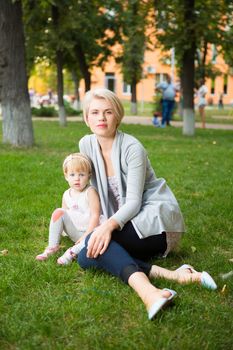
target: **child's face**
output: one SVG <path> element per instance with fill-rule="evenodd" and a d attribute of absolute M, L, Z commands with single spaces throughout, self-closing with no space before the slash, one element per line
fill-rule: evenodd
<path fill-rule="evenodd" d="M 83 191 L 84 189 L 87 185 L 89 181 L 90 176 L 88 175 L 90 174 L 84 171 L 78 171 L 74 169 L 70 168 L 68 168 L 67 173 L 66 177 L 65 175 L 66 180 L 71 188 L 79 192 Z"/>

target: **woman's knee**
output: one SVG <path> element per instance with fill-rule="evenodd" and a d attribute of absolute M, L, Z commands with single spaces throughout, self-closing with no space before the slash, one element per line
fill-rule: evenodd
<path fill-rule="evenodd" d="M 87 244 L 90 237 L 90 235 L 88 235 L 85 240 L 85 245 L 83 249 L 82 249 L 78 255 L 77 260 L 78 264 L 84 269 L 87 269 L 93 266 L 93 259 L 87 257 Z"/>
<path fill-rule="evenodd" d="M 87 250 L 85 246 L 80 252 L 77 257 L 77 261 L 81 268 L 86 269 L 89 267 L 87 255 L 86 257 Z"/>

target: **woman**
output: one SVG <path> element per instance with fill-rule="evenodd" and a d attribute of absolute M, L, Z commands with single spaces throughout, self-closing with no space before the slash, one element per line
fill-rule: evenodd
<path fill-rule="evenodd" d="M 174 298 L 176 292 L 166 289 L 160 290 L 150 283 L 150 278 L 162 277 L 184 283 L 192 281 L 197 281 L 207 284 L 207 278 L 209 282 L 208 287 L 215 289 L 216 285 L 208 274 L 196 272 L 191 266 L 186 265 L 175 271 L 170 271 L 144 261 L 156 256 L 161 255 L 166 256 L 178 243 L 184 228 L 183 218 L 176 200 L 164 179 L 157 179 L 151 166 L 145 150 L 138 140 L 117 130 L 124 115 L 124 111 L 121 102 L 114 93 L 106 89 L 97 89 L 86 93 L 83 103 L 84 120 L 94 135 L 88 135 L 82 138 L 79 143 L 80 151 L 90 158 L 94 167 L 91 181 L 99 193 L 103 214 L 108 219 L 98 227 L 87 238 L 85 247 L 78 256 L 78 261 L 81 267 L 86 268 L 93 267 L 103 269 L 120 278 L 134 289 L 144 303 L 148 311 L 148 316 L 151 320 L 163 306 Z"/>
<path fill-rule="evenodd" d="M 207 105 L 206 96 L 207 92 L 208 94 L 208 89 L 205 85 L 205 82 L 203 81 L 201 81 L 201 85 L 198 90 L 197 93 L 198 101 L 198 105 L 199 113 L 201 118 L 202 124 L 202 128 L 205 128 L 206 124 L 205 123 L 205 106 Z"/>

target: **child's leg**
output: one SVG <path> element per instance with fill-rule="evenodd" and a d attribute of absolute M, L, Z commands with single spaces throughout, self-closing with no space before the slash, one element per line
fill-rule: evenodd
<path fill-rule="evenodd" d="M 67 249 L 65 253 L 60 257 L 57 259 L 57 263 L 60 265 L 67 265 L 71 263 L 74 260 L 81 250 L 85 245 L 85 243 L 83 239 L 81 242 L 77 244 L 72 247 Z"/>
<path fill-rule="evenodd" d="M 51 255 L 56 253 L 59 249 L 59 245 L 61 237 L 63 230 L 67 233 L 70 238 L 75 242 L 79 239 L 81 235 L 80 234 L 77 230 L 65 209 L 59 208 L 53 212 L 50 223 L 49 230 L 49 242 L 48 246 L 42 254 L 37 255 L 36 259 L 39 260 L 45 260 Z"/>
<path fill-rule="evenodd" d="M 59 246 L 61 235 L 64 229 L 64 226 L 63 217 L 65 213 L 65 210 L 61 208 L 57 208 L 53 213 L 50 221 L 49 232 L 49 242 L 48 247 L 50 248 L 54 247 Z"/>

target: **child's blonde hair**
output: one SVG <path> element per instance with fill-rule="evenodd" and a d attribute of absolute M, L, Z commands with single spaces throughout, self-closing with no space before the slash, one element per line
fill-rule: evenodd
<path fill-rule="evenodd" d="M 88 125 L 88 121 L 87 118 L 89 111 L 90 104 L 94 98 L 100 99 L 104 99 L 110 103 L 112 107 L 115 116 L 117 120 L 117 126 L 119 126 L 124 115 L 124 109 L 122 104 L 120 100 L 115 93 L 105 88 L 98 88 L 93 90 L 89 90 L 85 95 L 83 101 L 83 117 L 86 124 Z"/>
<path fill-rule="evenodd" d="M 92 171 L 92 167 L 91 162 L 88 157 L 80 153 L 72 153 L 66 157 L 63 163 L 63 172 L 66 177 L 69 168 L 71 168 L 79 172 L 81 171 L 89 173 L 89 176 L 91 176 Z"/>

